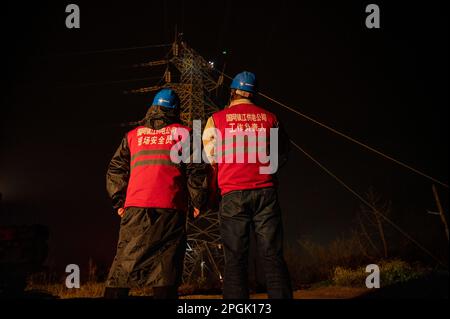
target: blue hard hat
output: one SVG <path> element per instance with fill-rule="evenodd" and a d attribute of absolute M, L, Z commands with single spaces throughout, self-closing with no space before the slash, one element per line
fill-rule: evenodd
<path fill-rule="evenodd" d="M 173 109 L 178 107 L 179 105 L 179 99 L 177 95 L 174 90 L 165 88 L 161 90 L 155 95 L 155 96 L 153 100 L 152 105 L 155 105 Z"/>
<path fill-rule="evenodd" d="M 247 71 L 245 71 L 236 75 L 233 80 L 230 87 L 232 89 L 236 89 L 252 93 L 255 93 L 256 89 L 256 78 L 255 74 L 252 73 Z"/>

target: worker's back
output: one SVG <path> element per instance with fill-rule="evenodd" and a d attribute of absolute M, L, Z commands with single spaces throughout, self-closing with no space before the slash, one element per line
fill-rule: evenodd
<path fill-rule="evenodd" d="M 144 126 L 140 126 L 134 129 L 127 134 L 128 146 L 130 150 L 130 177 L 127 190 L 125 207 L 150 207 L 185 210 L 187 202 L 185 188 L 186 183 L 184 175 L 179 164 L 174 163 L 170 157 L 171 148 L 176 144 L 188 138 L 189 128 L 177 123 L 174 123 L 157 130 Z"/>
<path fill-rule="evenodd" d="M 218 163 L 218 184 L 222 195 L 237 190 L 257 189 L 268 187 L 272 187 L 274 183 L 272 174 L 261 174 L 260 168 L 270 164 L 266 161 L 261 162 L 262 158 L 267 156 L 266 153 L 270 149 L 269 145 L 270 129 L 277 127 L 277 120 L 275 115 L 268 111 L 251 103 L 244 103 L 242 104 L 237 104 L 213 114 L 214 125 L 221 133 L 222 140 L 216 151 L 219 155 L 217 159 Z M 264 137 L 267 144 L 262 146 L 260 141 L 260 137 Z"/>

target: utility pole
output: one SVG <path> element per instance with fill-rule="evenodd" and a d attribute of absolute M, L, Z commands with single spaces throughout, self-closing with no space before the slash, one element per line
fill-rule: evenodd
<path fill-rule="evenodd" d="M 441 203 L 437 189 L 435 185 L 433 183 L 432 188 L 432 189 L 434 196 L 441 220 L 444 225 L 446 233 L 447 240 L 449 243 L 449 232 L 447 220 L 443 209 Z"/>

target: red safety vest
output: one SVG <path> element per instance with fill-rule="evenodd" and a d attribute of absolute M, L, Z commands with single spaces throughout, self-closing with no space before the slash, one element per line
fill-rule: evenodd
<path fill-rule="evenodd" d="M 128 145 L 130 150 L 130 176 L 126 196 L 125 207 L 142 207 L 163 208 L 185 210 L 187 201 L 186 194 L 186 186 L 185 178 L 180 168 L 180 165 L 173 162 L 170 157 L 170 151 L 173 145 L 179 142 L 183 142 L 189 139 L 189 135 L 190 129 L 180 124 L 171 124 L 159 130 L 155 130 L 144 126 L 140 126 L 134 129 L 127 134 Z"/>
<path fill-rule="evenodd" d="M 260 174 L 260 167 L 269 165 L 269 163 L 261 163 L 258 151 L 257 134 L 265 134 L 267 144 L 265 153 L 269 153 L 269 144 L 270 128 L 274 128 L 277 124 L 277 120 L 275 115 L 253 104 L 238 104 L 213 114 L 214 125 L 221 133 L 222 141 L 217 141 L 221 147 L 221 153 L 218 154 L 218 184 L 222 195 L 232 191 L 239 190 L 256 189 L 274 186 L 274 180 L 272 174 Z M 232 135 L 241 135 L 246 137 L 239 139 L 236 137 L 226 137 Z M 240 162 L 237 161 L 240 156 Z"/>

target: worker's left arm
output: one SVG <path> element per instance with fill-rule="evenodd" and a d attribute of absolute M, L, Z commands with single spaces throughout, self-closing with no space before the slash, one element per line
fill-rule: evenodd
<path fill-rule="evenodd" d="M 204 210 L 206 204 L 208 191 L 207 186 L 207 169 L 206 164 L 202 163 L 187 163 L 186 168 L 187 186 L 190 199 L 194 207 L 200 211 Z"/>
<path fill-rule="evenodd" d="M 194 217 L 197 217 L 198 214 L 205 209 L 208 193 L 207 165 L 207 164 L 203 162 L 201 154 L 202 150 L 202 145 L 195 145 L 195 150 L 193 142 L 194 139 L 192 134 L 190 134 L 190 145 L 191 145 L 189 157 L 190 157 L 189 161 L 185 164 L 185 168 L 187 181 L 187 187 L 189 195 L 191 202 L 195 209 L 194 212 Z M 200 140 L 201 136 L 197 136 L 197 140 Z M 198 132 L 194 131 L 193 134 L 198 134 Z M 200 148 L 199 150 L 196 148 Z"/>
<path fill-rule="evenodd" d="M 127 135 L 122 140 L 122 141 L 112 158 L 109 164 L 106 176 L 106 186 L 108 193 L 112 200 L 113 207 L 116 211 L 124 206 L 130 171 L 130 151 L 128 146 Z"/>

